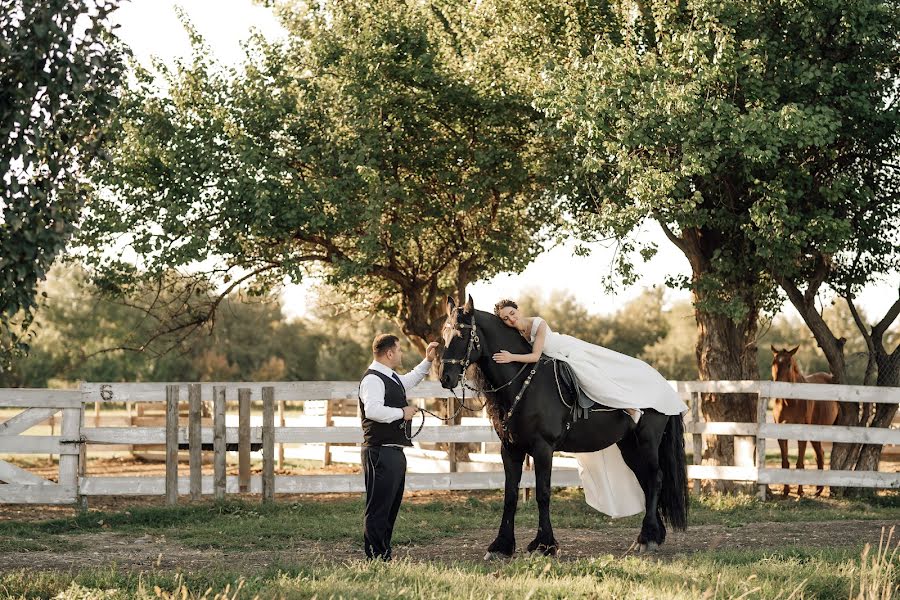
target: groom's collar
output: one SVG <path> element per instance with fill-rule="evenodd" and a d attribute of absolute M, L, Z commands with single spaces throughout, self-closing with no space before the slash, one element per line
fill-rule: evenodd
<path fill-rule="evenodd" d="M 397 373 L 392 369 L 376 360 L 368 368 L 382 373 L 390 377 Z"/>

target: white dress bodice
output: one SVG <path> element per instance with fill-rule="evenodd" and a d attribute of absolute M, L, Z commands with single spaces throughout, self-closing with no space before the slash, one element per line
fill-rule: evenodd
<path fill-rule="evenodd" d="M 572 368 L 582 388 L 589 397 L 606 406 L 613 408 L 653 409 L 668 415 L 682 414 L 688 408 L 675 390 L 658 371 L 645 362 L 598 345 L 592 344 L 571 336 L 553 332 L 548 324 L 542 353 L 550 357 L 567 362 Z M 539 317 L 534 317 L 530 333 L 530 342 L 534 344 L 540 324 L 546 322 Z"/>

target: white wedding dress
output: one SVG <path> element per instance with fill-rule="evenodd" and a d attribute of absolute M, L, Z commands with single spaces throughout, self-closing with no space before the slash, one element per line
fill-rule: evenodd
<path fill-rule="evenodd" d="M 572 368 L 583 391 L 592 399 L 610 408 L 653 409 L 667 415 L 681 414 L 688 408 L 673 388 L 654 368 L 640 360 L 576 338 L 551 331 L 548 324 L 542 353 L 552 358 L 567 362 Z M 596 452 L 575 454 L 587 504 L 599 511 L 615 518 L 637 514 L 645 510 L 644 494 L 633 471 L 626 465 L 617 444 Z M 534 317 L 529 340 L 533 345 L 543 319 Z"/>

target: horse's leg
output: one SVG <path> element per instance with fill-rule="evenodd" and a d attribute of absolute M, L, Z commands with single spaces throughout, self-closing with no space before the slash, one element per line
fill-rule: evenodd
<path fill-rule="evenodd" d="M 801 470 L 805 469 L 805 456 L 807 441 L 805 440 L 798 440 L 798 457 L 796 467 L 797 469 Z M 803 487 L 801 483 L 798 487 L 798 496 L 801 497 L 803 496 Z"/>
<path fill-rule="evenodd" d="M 665 541 L 666 529 L 659 516 L 658 503 L 662 482 L 662 473 L 659 467 L 659 445 L 668 416 L 645 412 L 634 432 L 628 434 L 617 444 L 627 465 L 635 474 L 645 496 L 645 514 L 637 540 L 639 552 L 653 550 Z"/>
<path fill-rule="evenodd" d="M 488 548 L 485 559 L 501 557 L 512 557 L 515 552 L 515 535 L 514 524 L 517 507 L 518 494 L 525 454 L 521 449 L 508 447 L 505 443 L 500 446 L 505 475 L 505 487 L 503 513 L 498 535 Z"/>
<path fill-rule="evenodd" d="M 550 516 L 551 480 L 553 448 L 544 442 L 532 448 L 532 456 L 534 460 L 534 468 L 536 480 L 536 497 L 539 513 L 539 519 L 537 535 L 527 548 L 529 552 L 538 551 L 547 556 L 556 556 L 558 549 L 558 544 L 553 534 Z"/>
<path fill-rule="evenodd" d="M 786 439 L 779 439 L 778 442 L 780 450 L 781 456 L 781 463 L 782 469 L 789 469 L 788 452 L 788 443 Z M 789 493 L 790 487 L 788 484 L 784 484 L 783 496 L 787 497 Z"/>
<path fill-rule="evenodd" d="M 824 452 L 822 447 L 822 443 L 818 441 L 812 441 L 811 443 L 815 453 L 817 469 L 820 470 L 824 470 Z M 821 496 L 824 490 L 824 485 L 817 486 L 815 496 Z"/>

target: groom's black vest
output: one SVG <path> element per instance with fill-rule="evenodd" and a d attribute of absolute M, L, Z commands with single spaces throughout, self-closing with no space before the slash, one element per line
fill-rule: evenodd
<path fill-rule="evenodd" d="M 381 446 L 387 444 L 391 444 L 407 446 L 412 446 L 411 438 L 411 422 L 399 419 L 390 423 L 383 423 L 371 420 L 366 417 L 364 405 L 360 397 L 359 404 L 364 436 L 363 447 Z M 390 377 L 376 370 L 368 369 L 363 378 L 369 375 L 375 375 L 383 381 L 385 389 L 385 406 L 396 408 L 402 408 L 408 405 L 403 387 Z"/>

